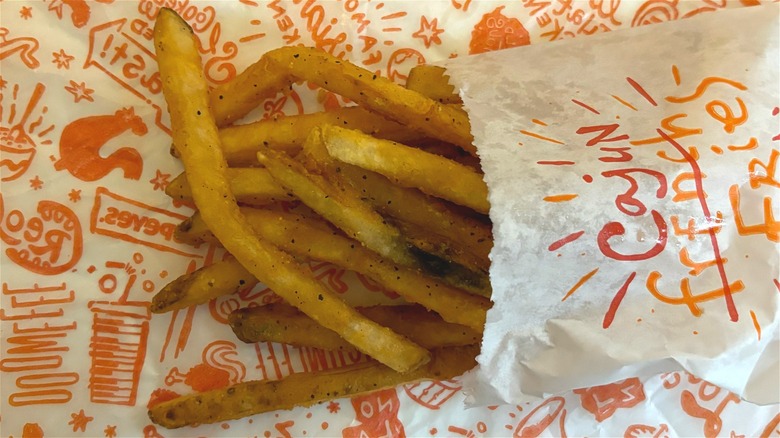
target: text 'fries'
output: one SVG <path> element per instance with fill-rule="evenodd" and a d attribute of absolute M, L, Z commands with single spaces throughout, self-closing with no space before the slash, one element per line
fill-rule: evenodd
<path fill-rule="evenodd" d="M 174 230 L 178 242 L 208 246 L 223 258 L 172 280 L 152 298 L 151 311 L 158 314 L 197 305 L 262 284 L 274 291 L 268 304 L 235 309 L 228 319 L 236 337 L 248 343 L 273 342 L 366 356 L 363 362 L 325 372 L 303 372 L 275 381 L 248 381 L 208 392 L 181 396 L 150 406 L 149 417 L 154 423 L 170 428 L 218 422 L 263 412 L 308 405 L 336 397 L 351 396 L 421 379 L 451 379 L 473 368 L 490 303 L 489 261 L 492 237 L 486 188 L 472 142 L 468 119 L 442 68 L 426 66 L 415 67 L 406 88 L 355 65 L 314 48 L 286 47 L 270 51 L 232 80 L 208 91 L 195 38 L 189 26 L 172 10 L 163 8 L 156 19 L 154 41 L 163 89 L 171 119 L 173 148 L 186 169 L 165 190 L 171 198 L 197 210 Z M 308 114 L 285 115 L 239 125 L 233 124 L 262 102 L 302 81 L 335 93 L 357 105 Z M 324 263 L 352 272 L 362 280 L 397 297 L 397 305 L 354 305 L 326 287 L 309 267 Z"/>

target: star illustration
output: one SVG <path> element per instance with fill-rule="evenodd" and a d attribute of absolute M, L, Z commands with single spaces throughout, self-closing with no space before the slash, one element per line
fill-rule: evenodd
<path fill-rule="evenodd" d="M 153 190 L 158 191 L 156 190 L 164 191 L 170 182 L 169 179 L 171 175 L 166 173 L 161 172 L 160 170 L 156 170 L 156 176 L 148 182 L 153 183 Z"/>
<path fill-rule="evenodd" d="M 20 9 L 20 17 L 26 20 L 32 17 L 32 8 L 28 6 L 25 6 Z"/>
<path fill-rule="evenodd" d="M 70 86 L 63 87 L 74 96 L 74 102 L 77 103 L 83 99 L 93 103 L 94 99 L 91 95 L 94 91 L 93 89 L 87 88 L 85 82 L 78 84 L 74 81 L 70 80 Z"/>
<path fill-rule="evenodd" d="M 422 38 L 426 48 L 428 48 L 433 44 L 441 45 L 441 42 L 439 35 L 445 31 L 437 27 L 438 23 L 438 18 L 434 18 L 432 21 L 428 21 L 427 17 L 423 16 L 422 15 L 419 30 L 411 35 L 415 38 Z"/>
<path fill-rule="evenodd" d="M 7 83 L 8 82 L 1 77 L 3 76 L 0 76 L 0 89 L 4 89 L 6 87 Z"/>
<path fill-rule="evenodd" d="M 42 180 L 40 180 L 39 176 L 35 176 L 34 178 L 29 180 L 30 182 L 30 187 L 34 190 L 38 190 L 42 188 L 44 184 Z"/>
<path fill-rule="evenodd" d="M 107 425 L 105 429 L 104 430 L 104 434 L 106 438 L 114 438 L 117 436 L 116 429 L 117 426 L 113 425 Z"/>
<path fill-rule="evenodd" d="M 340 406 L 338 402 L 332 401 L 327 405 L 327 408 L 330 413 L 338 413 L 340 409 Z"/>
<path fill-rule="evenodd" d="M 75 432 L 79 430 L 79 429 L 83 432 L 85 432 L 87 424 L 93 420 L 93 417 L 86 416 L 82 408 L 78 413 L 71 413 L 72 420 L 67 423 L 73 426 L 72 431 Z"/>
<path fill-rule="evenodd" d="M 64 68 L 69 70 L 70 65 L 70 61 L 74 60 L 74 57 L 65 53 L 63 49 L 58 52 L 52 52 L 53 58 L 52 62 L 56 65 L 58 69 Z"/>
<path fill-rule="evenodd" d="M 68 196 L 71 201 L 75 203 L 81 200 L 81 190 L 73 189 L 69 192 Z"/>

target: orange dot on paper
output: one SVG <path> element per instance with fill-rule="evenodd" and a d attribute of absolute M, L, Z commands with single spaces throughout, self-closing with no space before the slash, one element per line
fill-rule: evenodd
<path fill-rule="evenodd" d="M 168 275 L 168 271 L 166 270 L 164 270 L 159 273 L 160 278 L 166 278 Z"/>
<path fill-rule="evenodd" d="M 152 281 L 148 280 L 144 280 L 143 283 L 143 288 L 146 292 L 150 292 L 154 291 L 155 287 L 154 283 Z"/>
<path fill-rule="evenodd" d="M 312 413 L 310 412 L 309 411 L 306 415 L 306 417 L 307 419 L 312 417 Z"/>
<path fill-rule="evenodd" d="M 322 430 L 327 430 L 329 426 L 330 425 L 326 422 L 322 422 L 321 425 Z"/>
<path fill-rule="evenodd" d="M 436 435 L 438 431 L 437 428 L 431 428 L 429 431 L 430 435 Z"/>
<path fill-rule="evenodd" d="M 700 333 L 698 331 L 694 331 L 692 332 L 694 335 L 698 335 Z"/>
<path fill-rule="evenodd" d="M 227 423 L 222 423 L 221 426 L 222 429 L 226 430 L 230 428 L 230 425 Z"/>

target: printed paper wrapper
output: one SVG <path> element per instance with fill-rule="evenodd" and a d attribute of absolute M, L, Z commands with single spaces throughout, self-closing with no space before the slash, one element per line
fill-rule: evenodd
<path fill-rule="evenodd" d="M 649 436 L 780 435 L 778 406 L 756 406 L 734 394 L 745 382 L 719 379 L 722 388 L 681 370 L 642 378 L 628 374 L 619 382 L 567 392 L 542 400 L 465 409 L 462 380 L 419 382 L 365 396 L 193 428 L 166 430 L 150 423 L 145 408 L 156 400 L 253 379 L 276 379 L 294 373 L 339 367 L 366 358 L 272 344 L 242 344 L 230 333 L 225 317 L 235 308 L 273 301 L 275 296 L 262 286 L 168 315 L 151 315 L 147 307 L 153 293 L 180 274 L 222 257 L 214 247 L 194 248 L 173 242 L 172 230 L 193 211 L 168 199 L 162 191 L 182 167 L 169 153 L 169 126 L 150 38 L 154 15 L 161 5 L 171 6 L 189 21 L 200 41 L 206 75 L 211 84 L 225 82 L 267 50 L 287 44 L 316 45 L 401 83 L 413 65 L 526 44 L 553 49 L 549 41 L 576 37 L 589 47 L 590 34 L 713 13 L 731 6 L 753 6 L 757 0 L 735 2 L 651 0 L 640 2 L 616 1 L 424 2 L 349 0 L 328 2 L 311 0 L 207 2 L 148 0 L 0 1 L 0 145 L 2 268 L 0 371 L 0 435 L 17 437 L 58 436 L 491 436 L 526 435 Z M 307 112 L 346 104 L 339 97 L 303 86 L 262 104 L 252 118 Z M 546 243 L 580 215 L 580 202 L 594 195 L 569 181 L 564 192 L 534 189 L 545 196 L 576 193 L 580 200 L 552 203 L 539 199 L 529 202 L 529 216 L 563 210 L 558 222 L 539 231 L 538 241 Z M 639 270 L 607 332 L 611 338 L 641 317 L 643 328 L 675 313 L 680 306 L 656 304 L 656 321 L 639 302 L 632 305 L 648 272 Z M 310 265 L 325 287 L 343 293 L 368 290 L 390 302 L 398 299 L 364 277 L 323 264 Z M 556 309 L 569 309 L 594 295 L 587 290 L 599 281 L 611 297 L 617 289 L 603 278 L 613 263 L 591 247 L 578 270 L 561 274 L 560 282 L 578 279 L 582 269 L 600 267 L 598 274 Z M 739 314 L 739 335 L 753 319 L 761 330 L 761 343 L 771 340 L 776 308 L 745 308 L 748 290 L 733 294 Z M 773 180 L 777 162 L 763 150 L 731 151 L 731 143 L 699 145 L 702 163 L 720 146 L 723 159 L 741 163 L 752 153 L 761 164 L 757 174 Z M 735 137 L 744 141 L 744 128 L 776 120 L 776 114 L 754 114 L 752 99 L 772 87 L 747 82 L 749 89 L 725 97 L 725 106 L 738 112 L 737 96 L 749 106 L 750 121 L 735 127 Z M 663 69 L 663 75 L 619 70 L 660 101 L 666 94 L 650 84 L 668 85 L 670 62 L 648 58 L 646 64 Z M 637 116 L 653 114 L 646 101 L 616 75 L 605 82 L 606 90 L 637 108 Z M 632 118 L 622 104 L 588 95 L 572 98 L 570 87 L 551 97 L 575 99 L 611 117 Z M 523 124 L 517 128 L 554 139 L 563 121 L 538 108 L 532 115 L 549 126 Z M 642 197 L 648 207 L 669 216 L 690 211 L 690 206 Z M 743 206 L 762 204 L 760 196 L 774 196 L 748 182 L 739 187 Z M 724 320 L 723 297 L 696 305 L 707 312 L 697 321 Z M 706 198 L 724 217 L 718 240 L 734 229 L 727 198 L 717 200 Z M 559 249 L 563 259 L 594 235 L 595 226 L 581 226 L 587 233 Z M 687 87 L 711 72 L 690 70 L 679 61 L 681 85 Z M 659 287 L 669 292 L 671 279 L 683 273 L 665 261 Z M 613 199 L 618 193 L 613 181 L 593 173 L 594 183 Z M 670 177 L 667 198 L 693 189 L 689 180 L 675 189 Z M 542 248 L 530 263 L 541 271 L 550 265 Z M 745 211 L 745 226 L 757 226 L 763 216 Z M 749 81 L 739 69 L 720 73 L 736 81 Z M 707 194 L 716 174 L 702 164 Z M 603 120 L 567 107 L 567 117 Z M 698 224 L 679 223 L 699 242 Z M 746 264 L 727 254 L 727 270 Z M 666 252 L 677 241 L 670 222 Z M 674 122 L 675 126 L 703 123 L 701 118 Z M 636 177 L 644 193 L 654 182 Z M 552 70 L 568 70 L 576 78 L 577 70 L 558 63 Z M 526 162 L 522 171 L 532 172 L 541 165 Z M 523 136 L 524 149 L 540 146 Z M 763 244 L 772 240 L 758 234 L 750 237 Z M 553 177 L 566 167 L 546 167 Z M 681 322 L 692 324 L 688 309 Z M 701 339 L 713 339 L 702 327 Z M 518 196 L 533 190 L 518 187 Z M 550 295 L 561 291 L 545 286 Z"/>
<path fill-rule="evenodd" d="M 684 369 L 758 403 L 780 403 L 780 227 L 779 180 L 776 173 L 780 141 L 780 44 L 780 9 L 774 5 L 703 16 L 677 23 L 614 32 L 547 46 L 538 45 L 456 59 L 447 64 L 453 82 L 461 91 L 489 189 L 495 244 L 490 258 L 494 305 L 489 313 L 478 368 L 468 389 L 480 403 L 519 402 L 527 395 L 539 397 L 626 378 Z M 734 37 L 744 28 L 751 28 L 750 38 Z"/>

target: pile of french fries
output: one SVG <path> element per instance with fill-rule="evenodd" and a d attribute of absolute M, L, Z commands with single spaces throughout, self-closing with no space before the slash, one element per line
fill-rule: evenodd
<path fill-rule="evenodd" d="M 189 26 L 171 9 L 160 10 L 154 32 L 154 43 L 173 130 L 173 149 L 186 169 L 166 190 L 175 199 L 193 202 L 198 212 L 177 227 L 176 238 L 194 244 L 209 242 L 221 244 L 231 257 L 175 279 L 154 297 L 151 309 L 158 314 L 198 304 L 262 282 L 283 299 L 284 303 L 241 309 L 231 315 L 230 324 L 239 339 L 246 342 L 269 341 L 334 350 L 358 350 L 373 359 L 353 366 L 326 372 L 296 374 L 278 381 L 251 381 L 208 392 L 184 396 L 152 406 L 148 414 L 154 423 L 170 428 L 216 422 L 363 393 L 421 379 L 449 379 L 473 368 L 490 300 L 490 285 L 487 273 L 492 239 L 486 188 L 473 148 L 467 116 L 439 67 L 419 66 L 412 71 L 406 88 L 314 48 L 284 47 L 267 53 L 232 81 L 210 91 L 205 80 L 195 38 Z M 340 95 L 357 105 L 336 110 L 233 125 L 262 101 L 305 81 Z M 306 264 L 311 260 L 328 262 L 363 275 L 400 295 L 409 304 L 355 308 L 319 283 Z M 292 210 L 279 206 L 290 201 L 301 205 Z"/>

